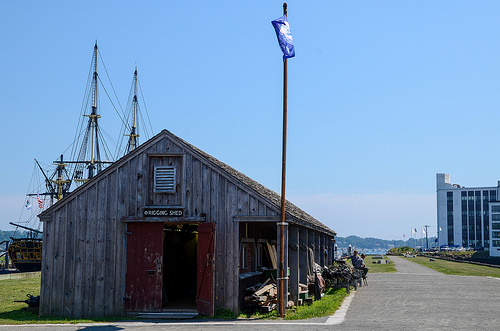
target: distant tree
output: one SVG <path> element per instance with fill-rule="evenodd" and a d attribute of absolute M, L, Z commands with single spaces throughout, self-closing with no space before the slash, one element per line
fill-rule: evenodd
<path fill-rule="evenodd" d="M 15 231 L 4 231 L 0 230 L 0 242 L 1 242 L 5 240 L 10 240 L 10 237 L 14 236 Z"/>
<path fill-rule="evenodd" d="M 371 249 L 375 250 L 380 249 L 388 249 L 394 247 L 400 247 L 405 246 L 414 247 L 419 246 L 426 247 L 426 239 L 417 239 L 411 238 L 405 241 L 401 240 L 386 240 L 368 237 L 369 238 L 363 238 L 356 236 L 352 235 L 347 237 L 336 237 L 336 243 L 338 247 L 348 247 L 349 245 L 354 246 L 359 249 Z M 429 248 L 434 246 L 435 241 L 436 237 L 429 237 Z"/>

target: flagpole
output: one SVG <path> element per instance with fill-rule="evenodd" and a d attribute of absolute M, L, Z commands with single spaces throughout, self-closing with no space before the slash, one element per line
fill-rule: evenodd
<path fill-rule="evenodd" d="M 280 236 L 280 252 L 279 275 L 278 297 L 279 299 L 278 305 L 279 309 L 279 316 L 283 318 L 286 316 L 286 311 L 287 299 L 285 300 L 286 295 L 288 291 L 285 287 L 285 248 L 285 194 L 286 172 L 286 153 L 287 131 L 287 58 L 285 58 L 284 61 L 283 90 L 283 131 L 282 162 L 281 196 L 281 213 Z M 283 15 L 287 17 L 287 3 L 283 3 Z"/>

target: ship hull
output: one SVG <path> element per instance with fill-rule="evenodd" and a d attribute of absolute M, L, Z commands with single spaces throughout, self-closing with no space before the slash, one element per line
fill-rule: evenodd
<path fill-rule="evenodd" d="M 42 245 L 42 239 L 22 238 L 20 239 L 13 239 L 13 242 L 9 246 L 8 252 L 10 260 L 15 267 L 21 272 L 26 272 L 41 271 Z"/>

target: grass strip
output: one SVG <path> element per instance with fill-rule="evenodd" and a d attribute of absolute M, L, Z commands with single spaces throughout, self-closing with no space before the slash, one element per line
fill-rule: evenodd
<path fill-rule="evenodd" d="M 408 260 L 419 264 L 442 273 L 450 275 L 475 276 L 487 276 L 500 278 L 500 268 L 496 268 L 492 267 L 477 265 L 466 263 L 437 259 L 437 258 L 433 261 L 428 257 L 418 256 L 414 258 L 405 258 Z"/>
<path fill-rule="evenodd" d="M 95 319 L 73 319 L 53 317 L 40 317 L 36 314 L 32 312 L 23 310 L 24 307 L 28 307 L 26 303 L 22 302 L 13 302 L 17 300 L 27 300 L 27 293 L 37 297 L 40 293 L 40 277 L 35 278 L 9 279 L 0 281 L 0 325 L 35 324 L 44 324 L 48 323 L 55 324 L 70 324 L 83 323 L 102 322 L 117 321 L 127 319 L 122 317 Z"/>
<path fill-rule="evenodd" d="M 316 300 L 310 305 L 297 306 L 291 309 L 287 309 L 285 320 L 297 320 L 329 316 L 334 314 L 348 295 L 345 288 L 336 289 L 334 288 L 325 289 L 324 295 L 320 300 Z M 241 319 L 280 319 L 277 315 L 277 311 L 272 311 L 268 313 L 261 313 L 257 312 L 246 314 L 248 313 L 242 313 L 236 318 Z M 226 313 L 224 317 L 219 314 L 215 317 L 221 318 L 232 319 L 237 316 Z"/>
<path fill-rule="evenodd" d="M 394 262 L 392 260 L 390 264 L 379 264 L 375 263 L 380 260 L 378 259 L 373 259 L 373 256 L 369 255 L 365 257 L 364 262 L 365 260 L 365 265 L 369 268 L 369 272 L 368 276 L 371 273 L 388 273 L 397 272 L 396 267 Z M 386 256 L 384 256 L 384 260 L 389 260 L 391 259 Z"/>

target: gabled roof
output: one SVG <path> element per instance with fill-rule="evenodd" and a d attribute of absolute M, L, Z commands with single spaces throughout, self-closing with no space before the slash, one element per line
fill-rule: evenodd
<path fill-rule="evenodd" d="M 204 159 L 210 164 L 218 168 L 224 173 L 266 200 L 279 211 L 281 208 L 281 196 L 277 193 L 222 162 L 205 152 L 181 139 L 169 131 L 165 129 L 130 153 L 122 157 L 83 185 L 78 188 L 65 198 L 39 215 L 42 218 L 50 214 L 52 209 L 62 206 L 65 201 L 71 200 L 72 196 L 89 185 L 91 183 L 98 180 L 102 176 L 123 164 L 136 155 L 141 153 L 152 145 L 165 137 L 180 145 L 186 150 L 190 150 L 195 154 Z M 289 201 L 287 199 L 286 206 L 287 219 L 292 219 L 294 223 L 314 229 L 335 236 L 336 232 L 331 229 Z"/>

